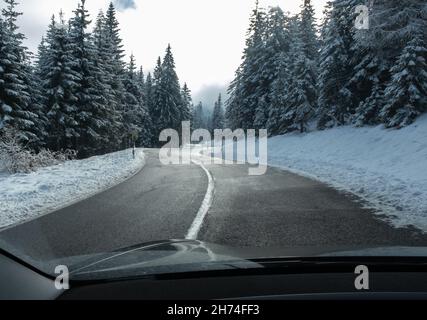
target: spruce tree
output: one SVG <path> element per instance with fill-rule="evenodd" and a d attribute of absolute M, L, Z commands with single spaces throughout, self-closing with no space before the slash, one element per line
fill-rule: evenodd
<path fill-rule="evenodd" d="M 357 126 L 372 125 L 379 123 L 380 121 L 378 114 L 383 105 L 383 93 L 389 78 L 389 64 L 384 60 L 383 55 L 376 51 L 370 44 L 369 37 L 370 37 L 372 21 L 372 4 L 375 2 L 371 2 L 370 14 L 370 28 L 367 30 L 359 30 L 354 28 L 350 30 L 352 37 L 352 44 L 350 48 L 348 66 L 351 70 L 352 76 L 347 86 L 351 93 L 351 95 L 346 103 L 348 112 L 351 116 L 351 122 Z M 345 3 L 353 6 L 365 4 L 364 0 L 347 0 Z M 354 24 L 355 12 L 351 12 L 346 14 L 350 23 Z"/>
<path fill-rule="evenodd" d="M 289 53 L 282 52 L 278 59 L 278 69 L 276 78 L 272 84 L 271 95 L 267 125 L 268 135 L 273 136 L 285 132 L 292 123 L 286 119 L 286 113 L 289 107 L 289 102 L 288 100 L 290 92 L 290 85 L 292 80 L 291 69 L 291 60 L 289 54 Z"/>
<path fill-rule="evenodd" d="M 384 92 L 382 88 L 383 87 L 379 80 L 372 87 L 372 91 L 370 96 L 361 101 L 359 105 L 356 109 L 355 114 L 352 121 L 357 127 L 361 127 L 365 125 L 374 125 L 378 123 L 379 119 L 379 111 L 384 103 Z"/>
<path fill-rule="evenodd" d="M 347 7 L 347 4 L 342 1 L 330 2 L 325 13 L 326 15 L 325 24 L 323 27 L 322 42 L 322 46 L 320 54 L 320 64 L 319 87 L 320 94 L 318 103 L 319 107 L 318 113 L 319 117 L 318 127 L 322 129 L 345 124 L 349 117 L 348 106 L 349 106 L 348 83 L 352 76 L 352 70 L 350 62 L 351 56 L 351 49 L 354 40 L 351 31 L 352 26 L 355 22 L 351 20 L 350 11 L 352 7 Z"/>
<path fill-rule="evenodd" d="M 193 106 L 192 105 L 192 101 L 191 92 L 187 85 L 187 83 L 184 83 L 184 85 L 181 90 L 182 107 L 181 110 L 181 121 L 190 121 L 192 116 L 192 110 Z"/>
<path fill-rule="evenodd" d="M 70 20 L 70 42 L 72 49 L 72 57 L 75 64 L 73 71 L 77 74 L 79 79 L 75 94 L 77 98 L 77 106 L 78 138 L 75 142 L 75 147 L 79 153 L 79 157 L 86 157 L 105 152 L 106 145 L 109 141 L 108 134 L 110 127 L 110 110 L 107 103 L 107 95 L 108 89 L 105 85 L 104 80 L 104 73 L 97 57 L 97 51 L 92 36 L 87 30 L 90 23 L 88 11 L 85 6 L 85 0 L 82 0 L 78 7 L 74 12 L 75 16 Z"/>
<path fill-rule="evenodd" d="M 290 19 L 288 27 L 291 39 L 289 49 L 286 58 L 282 57 L 282 73 L 285 72 L 289 75 L 282 75 L 283 79 L 276 85 L 286 85 L 287 87 L 279 96 L 276 100 L 279 104 L 278 110 L 274 112 L 280 112 L 280 125 L 275 127 L 278 132 L 282 133 L 295 130 L 302 132 L 306 132 L 308 123 L 314 116 L 317 108 L 317 90 L 316 61 L 306 56 L 306 45 L 303 34 L 310 32 L 303 29 L 305 25 L 298 16 Z"/>
<path fill-rule="evenodd" d="M 124 116 L 125 131 L 129 141 L 133 144 L 143 147 L 147 147 L 150 146 L 152 138 L 151 133 L 152 122 L 149 113 L 144 104 L 141 93 L 141 89 L 138 76 L 136 72 L 136 67 L 134 57 L 132 54 L 130 60 L 124 79 L 124 84 L 126 91 L 125 95 L 126 99 L 126 108 Z"/>
<path fill-rule="evenodd" d="M 421 99 L 415 98 L 420 87 L 412 76 L 421 76 L 426 71 L 422 67 L 423 63 L 418 60 L 414 62 L 412 57 L 420 54 L 422 59 L 427 57 L 423 48 L 427 40 L 427 8 L 424 0 L 405 0 L 401 1 L 391 0 L 379 0 L 374 2 L 370 16 L 370 29 L 365 33 L 358 36 L 359 43 L 361 47 L 369 52 L 365 66 L 369 66 L 371 70 L 358 68 L 357 72 L 366 72 L 365 78 L 371 79 L 372 84 L 370 89 L 367 93 L 368 102 L 384 92 L 384 97 L 380 100 L 383 104 L 370 107 L 375 109 L 375 121 L 369 118 L 364 121 L 366 124 L 383 122 L 387 127 L 399 127 L 410 124 L 423 109 Z M 413 62 L 421 68 L 416 71 L 409 66 Z M 403 98 L 403 91 L 409 96 Z M 412 45 L 422 45 L 417 49 Z M 358 110 L 359 117 L 364 114 Z M 402 89 L 400 93 L 398 88 Z M 422 89 L 420 93 L 422 98 Z"/>
<path fill-rule="evenodd" d="M 119 22 L 117 21 L 116 14 L 116 10 L 112 2 L 110 2 L 108 9 L 106 13 L 105 24 L 107 34 L 111 42 L 113 59 L 116 63 L 115 68 L 116 66 L 118 72 L 124 73 L 125 64 L 123 60 L 125 55 L 124 53 L 122 41 L 120 34 Z"/>
<path fill-rule="evenodd" d="M 158 63 L 154 73 L 155 75 L 155 89 L 152 116 L 156 122 L 155 126 L 158 134 L 165 129 L 174 129 L 180 132 L 182 117 L 182 104 L 181 89 L 179 83 L 178 77 L 175 70 L 175 64 L 170 45 L 167 48 L 165 56 L 162 63 L 158 59 Z"/>
<path fill-rule="evenodd" d="M 104 142 L 105 146 L 108 151 L 117 151 L 122 143 L 122 134 L 124 130 L 123 126 L 123 102 L 122 91 L 117 92 L 117 88 L 123 88 L 121 81 L 117 82 L 117 78 L 115 64 L 115 60 L 112 47 L 113 48 L 106 25 L 106 19 L 102 11 L 100 11 L 97 17 L 93 34 L 93 40 L 96 52 L 95 57 L 96 65 L 99 71 L 100 81 L 103 86 L 105 101 L 105 105 L 108 117 L 106 120 L 108 121 L 108 132 L 106 132 L 105 137 L 108 140 Z"/>
<path fill-rule="evenodd" d="M 305 56 L 308 60 L 313 61 L 315 65 L 317 65 L 318 55 L 319 42 L 317 36 L 317 29 L 316 24 L 315 11 L 311 3 L 311 0 L 304 0 L 304 2 L 300 16 L 300 35 L 302 46 L 302 50 Z"/>
<path fill-rule="evenodd" d="M 145 105 L 145 77 L 144 73 L 143 68 L 141 65 L 137 73 L 137 81 L 139 92 L 139 97 L 144 103 Z"/>
<path fill-rule="evenodd" d="M 37 147 L 43 134 L 44 129 L 41 125 L 39 117 L 42 113 L 41 107 L 38 103 L 34 103 L 34 97 L 31 96 L 32 92 L 31 87 L 37 85 L 31 81 L 33 78 L 29 60 L 29 55 L 27 50 L 23 45 L 24 35 L 20 32 L 16 23 L 17 19 L 22 13 L 15 11 L 18 4 L 15 0 L 5 0 L 6 6 L 2 11 L 2 17 L 0 20 L 0 128 L 6 125 L 10 125 L 19 131 L 19 138 L 21 142 L 31 146 Z"/>
<path fill-rule="evenodd" d="M 225 124 L 224 119 L 224 115 L 222 97 L 220 93 L 215 104 L 212 116 L 212 125 L 211 125 L 213 130 L 218 129 L 224 129 Z"/>
<path fill-rule="evenodd" d="M 266 64 L 263 68 L 265 75 L 267 91 L 262 101 L 261 106 L 258 106 L 258 110 L 267 109 L 261 114 L 265 119 L 265 124 L 261 127 L 267 129 L 270 133 L 277 132 L 280 125 L 280 115 L 284 101 L 282 99 L 287 90 L 288 86 L 287 79 L 288 75 L 287 64 L 290 62 L 288 58 L 291 44 L 291 36 L 289 28 L 291 19 L 285 15 L 279 7 L 275 7 L 270 9 L 268 17 L 268 21 L 266 35 Z"/>
<path fill-rule="evenodd" d="M 230 97 L 227 103 L 227 109 L 226 114 L 229 124 L 233 128 L 245 128 L 243 129 L 253 128 L 257 114 L 260 120 L 260 113 L 266 112 L 257 108 L 260 96 L 259 85 L 262 78 L 262 69 L 263 63 L 259 63 L 265 59 L 265 38 L 266 18 L 264 10 L 258 7 L 258 1 L 252 13 L 250 21 L 250 25 L 246 42 L 246 47 L 244 51 L 243 60 L 236 73 L 235 79 L 232 82 L 228 90 Z M 257 123 L 262 126 L 262 120 Z"/>
<path fill-rule="evenodd" d="M 49 135 L 48 145 L 50 149 L 58 151 L 64 149 L 75 148 L 74 144 L 79 135 L 78 131 L 77 112 L 77 104 L 78 100 L 75 94 L 78 84 L 81 79 L 78 73 L 74 71 L 76 64 L 72 54 L 70 41 L 68 35 L 68 26 L 61 20 L 58 24 L 53 16 L 48 31 L 45 45 L 40 48 L 38 61 L 39 69 L 37 73 L 40 75 L 44 101 L 46 106 L 49 123 L 48 131 Z"/>
<path fill-rule="evenodd" d="M 39 77 L 43 76 L 40 73 L 42 68 L 45 63 L 44 59 L 47 57 L 47 45 L 46 38 L 43 36 L 41 41 L 38 47 L 35 64 L 36 72 L 37 72 Z"/>
<path fill-rule="evenodd" d="M 402 127 L 410 124 L 415 120 L 418 115 L 427 111 L 427 62 L 425 58 L 427 55 L 427 48 L 422 38 L 423 34 L 419 34 L 419 36 L 410 41 L 406 46 L 397 60 L 395 65 L 391 70 L 391 74 L 392 78 L 385 91 L 385 103 L 379 115 L 386 127 Z"/>
<path fill-rule="evenodd" d="M 290 38 L 287 26 L 289 20 L 280 7 L 272 7 L 268 12 L 265 23 L 266 24 L 264 34 L 265 41 L 262 56 L 257 60 L 261 67 L 259 71 L 260 75 L 257 80 L 258 84 L 256 91 L 256 94 L 258 102 L 256 108 L 254 123 L 254 129 L 264 129 L 269 121 L 270 111 L 273 108 L 272 103 L 274 99 L 273 92 L 273 84 L 276 80 L 278 76 L 280 56 L 285 53 L 288 53 L 290 45 Z"/>
<path fill-rule="evenodd" d="M 207 127 L 205 119 L 205 115 L 202 102 L 199 102 L 197 106 L 194 108 L 193 119 L 193 124 L 194 130 L 203 129 L 208 129 L 205 127 Z"/>
<path fill-rule="evenodd" d="M 288 105 L 281 119 L 287 124 L 287 127 L 281 130 L 287 131 L 298 130 L 302 133 L 306 131 L 308 123 L 313 117 L 315 113 L 317 102 L 316 98 L 317 94 L 316 80 L 313 77 L 313 61 L 306 57 L 303 48 L 303 44 L 299 37 L 296 37 L 292 45 L 290 54 L 293 58 L 293 63 L 290 70 L 292 76 L 292 80 L 286 100 Z"/>
<path fill-rule="evenodd" d="M 115 109 L 119 115 L 124 113 L 126 108 L 125 95 L 124 97 L 125 90 L 123 82 L 125 71 L 124 53 L 122 41 L 120 34 L 119 22 L 117 21 L 116 14 L 116 10 L 112 2 L 110 3 L 105 16 L 105 21 L 104 25 L 107 42 L 107 48 L 105 49 L 109 56 L 109 64 L 110 84 L 114 98 Z M 119 124 L 122 119 L 118 116 L 117 121 L 121 132 L 123 129 L 124 123 Z"/>
<path fill-rule="evenodd" d="M 149 72 L 146 78 L 144 86 L 144 90 L 145 104 L 149 113 L 152 114 L 153 110 L 153 97 L 154 99 L 153 93 L 154 95 L 153 81 L 151 73 Z"/>
<path fill-rule="evenodd" d="M 370 26 L 369 31 L 364 39 L 366 43 L 378 53 L 386 61 L 388 61 L 389 65 L 393 65 L 396 59 L 404 49 L 407 43 L 413 39 L 415 35 L 422 34 L 423 41 L 426 42 L 427 32 L 427 10 L 425 0 L 376 0 L 373 4 L 370 16 Z"/>
<path fill-rule="evenodd" d="M 317 108 L 318 90 L 317 84 L 318 62 L 318 42 L 317 35 L 315 13 L 310 0 L 304 0 L 298 28 L 298 38 L 294 47 L 297 52 L 292 72 L 295 84 L 291 93 L 292 103 L 290 103 L 294 108 L 294 125 L 302 132 L 306 132 L 308 121 L 312 119 Z"/>

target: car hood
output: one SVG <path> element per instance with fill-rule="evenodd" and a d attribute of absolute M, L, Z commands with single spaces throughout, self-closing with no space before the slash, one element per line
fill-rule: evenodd
<path fill-rule="evenodd" d="M 90 280 L 117 279 L 155 275 L 185 273 L 191 272 L 265 268 L 265 261 L 271 259 L 297 260 L 303 258 L 328 257 L 332 259 L 342 257 L 427 257 L 427 247 L 332 247 L 252 248 L 238 248 L 190 240 L 168 240 L 142 244 L 126 248 L 109 253 L 93 254 L 53 260 L 48 263 L 52 267 L 60 264 L 69 266 L 71 280 Z"/>

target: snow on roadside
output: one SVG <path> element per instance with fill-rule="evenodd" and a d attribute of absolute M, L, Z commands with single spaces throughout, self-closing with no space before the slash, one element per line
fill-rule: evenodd
<path fill-rule="evenodd" d="M 324 182 L 340 190 L 351 192 L 367 202 L 369 207 L 374 208 L 378 214 L 386 215 L 389 222 L 398 227 L 412 225 L 427 233 L 427 114 L 418 119 L 414 125 L 398 130 L 386 130 L 382 126 L 365 128 L 343 127 L 303 134 L 290 134 L 271 138 L 268 142 L 268 153 L 269 165 L 283 168 Z"/>
<path fill-rule="evenodd" d="M 135 160 L 132 155 L 132 150 L 127 150 L 83 160 L 68 161 L 60 165 L 43 168 L 33 173 L 8 175 L 0 174 L 0 227 L 4 227 L 30 219 L 66 206 L 89 197 L 124 181 L 139 171 L 145 164 L 144 152 L 138 148 Z"/>

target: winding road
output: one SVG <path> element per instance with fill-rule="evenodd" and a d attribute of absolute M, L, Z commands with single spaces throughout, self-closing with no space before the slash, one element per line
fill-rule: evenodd
<path fill-rule="evenodd" d="M 146 166 L 137 174 L 123 183 L 81 202 L 2 232 L 0 238 L 13 244 L 16 249 L 40 260 L 93 253 L 106 252 L 133 245 L 157 240 L 195 238 L 208 242 L 239 247 L 253 246 L 257 247 L 346 246 L 367 245 L 372 246 L 395 245 L 408 246 L 427 245 L 427 236 L 411 229 L 395 229 L 366 209 L 352 196 L 338 191 L 319 182 L 275 168 L 268 168 L 267 174 L 260 176 L 248 176 L 248 166 L 244 164 L 199 166 L 196 162 L 190 165 L 162 165 L 158 158 L 158 150 L 146 150 Z"/>

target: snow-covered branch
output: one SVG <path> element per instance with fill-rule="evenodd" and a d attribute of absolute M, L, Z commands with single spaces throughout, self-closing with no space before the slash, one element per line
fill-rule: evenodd
<path fill-rule="evenodd" d="M 39 152 L 35 152 L 25 147 L 19 140 L 19 133 L 14 129 L 5 127 L 0 132 L 0 163 L 11 173 L 27 173 L 35 171 L 42 167 L 56 165 L 75 158 L 76 154 L 74 150 L 68 150 L 60 152 L 53 152 L 42 148 Z"/>

